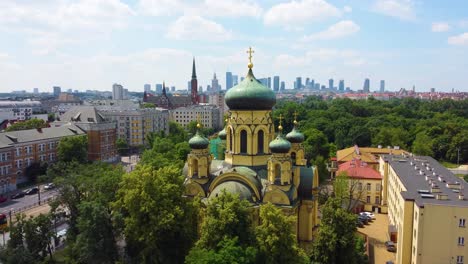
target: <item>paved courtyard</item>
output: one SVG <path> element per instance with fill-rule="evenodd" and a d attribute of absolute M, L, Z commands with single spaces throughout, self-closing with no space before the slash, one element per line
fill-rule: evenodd
<path fill-rule="evenodd" d="M 369 256 L 371 264 L 384 264 L 388 261 L 391 260 L 395 262 L 395 253 L 388 252 L 385 247 L 384 243 L 389 240 L 388 233 L 388 218 L 386 214 L 375 214 L 376 219 L 367 225 L 364 226 L 364 228 L 358 228 L 358 232 L 359 231 L 367 235 L 369 240 Z"/>

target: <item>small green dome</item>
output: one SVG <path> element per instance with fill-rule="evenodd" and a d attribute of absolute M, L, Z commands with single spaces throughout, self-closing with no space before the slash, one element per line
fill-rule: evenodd
<path fill-rule="evenodd" d="M 209 143 L 208 139 L 204 137 L 197 131 L 197 133 L 189 140 L 189 144 L 192 149 L 205 149 L 208 147 Z"/>
<path fill-rule="evenodd" d="M 271 110 L 276 103 L 276 96 L 274 92 L 270 89 L 262 84 L 257 80 L 253 74 L 252 69 L 249 69 L 248 73 L 244 80 L 234 87 L 227 91 L 225 97 L 225 101 L 228 107 L 232 110 Z"/>
<path fill-rule="evenodd" d="M 274 140 L 270 142 L 269 147 L 273 154 L 274 153 L 288 153 L 291 148 L 291 143 L 287 140 L 280 134 Z"/>
<path fill-rule="evenodd" d="M 297 130 L 295 126 L 294 127 L 291 132 L 290 132 L 286 135 L 286 139 L 292 143 L 302 143 L 304 140 L 304 135 L 298 130 Z"/>
<path fill-rule="evenodd" d="M 227 135 L 226 134 L 226 130 L 225 129 L 221 130 L 218 134 L 218 136 L 221 140 L 225 140 Z"/>

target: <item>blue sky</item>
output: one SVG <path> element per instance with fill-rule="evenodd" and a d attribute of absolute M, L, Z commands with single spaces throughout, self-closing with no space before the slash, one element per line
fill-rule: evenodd
<path fill-rule="evenodd" d="M 224 73 L 229 70 L 241 76 L 247 72 L 247 47 L 254 47 L 254 72 L 258 78 L 277 75 L 291 88 L 296 76 L 309 77 L 321 83 L 328 83 L 329 78 L 345 80 L 345 84 L 353 89 L 361 89 L 365 78 L 371 78 L 371 90 L 377 89 L 379 80 L 384 79 L 389 90 L 397 90 L 402 87 L 410 88 L 415 84 L 417 91 L 427 91 L 433 86 L 439 91 L 468 90 L 468 1 L 460 0 L 443 1 L 437 0 L 303 0 L 289 1 L 267 0 L 209 0 L 197 1 L 163 0 L 12 0 L 0 2 L 0 92 L 38 88 L 42 91 L 50 91 L 55 84 L 64 88 L 110 90 L 113 83 L 120 83 L 130 90 L 142 92 L 144 83 L 157 84 L 163 81 L 184 90 L 191 75 L 191 60 L 195 55 L 199 83 L 206 87 L 215 71 L 221 83 L 225 87 Z"/>

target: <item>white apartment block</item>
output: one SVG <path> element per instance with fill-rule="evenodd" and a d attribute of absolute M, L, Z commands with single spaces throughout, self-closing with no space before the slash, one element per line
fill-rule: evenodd
<path fill-rule="evenodd" d="M 192 105 L 192 106 L 177 108 L 170 111 L 170 120 L 175 122 L 185 127 L 192 121 L 197 121 L 198 117 L 200 117 L 200 121 L 204 128 L 212 128 L 218 131 L 223 125 L 223 114 L 218 106 L 212 105 Z"/>

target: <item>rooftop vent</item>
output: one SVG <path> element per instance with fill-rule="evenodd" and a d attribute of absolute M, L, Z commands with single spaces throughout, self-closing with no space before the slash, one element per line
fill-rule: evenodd
<path fill-rule="evenodd" d="M 447 194 L 439 193 L 438 195 L 437 193 L 436 199 L 439 200 L 448 200 L 448 196 Z"/>
<path fill-rule="evenodd" d="M 461 186 L 459 182 L 447 182 L 446 185 L 447 188 L 454 189 L 459 189 L 457 190 L 461 189 Z"/>
<path fill-rule="evenodd" d="M 399 150 L 401 148 L 398 146 L 394 146 L 395 151 L 396 150 Z"/>
<path fill-rule="evenodd" d="M 458 197 L 459 200 L 464 200 L 464 196 L 461 192 Z"/>
<path fill-rule="evenodd" d="M 421 197 L 424 198 L 435 198 L 435 195 L 431 194 L 421 194 Z"/>
<path fill-rule="evenodd" d="M 382 145 L 378 145 L 378 148 L 381 149 L 382 147 Z"/>
<path fill-rule="evenodd" d="M 421 189 L 417 191 L 419 192 L 417 193 L 422 194 L 430 194 L 430 191 L 428 190 Z"/>
<path fill-rule="evenodd" d="M 419 172 L 420 175 L 425 175 L 425 174 L 421 169 Z"/>
<path fill-rule="evenodd" d="M 440 188 L 436 185 L 435 185 L 431 187 L 431 193 L 441 193 L 441 192 Z"/>

